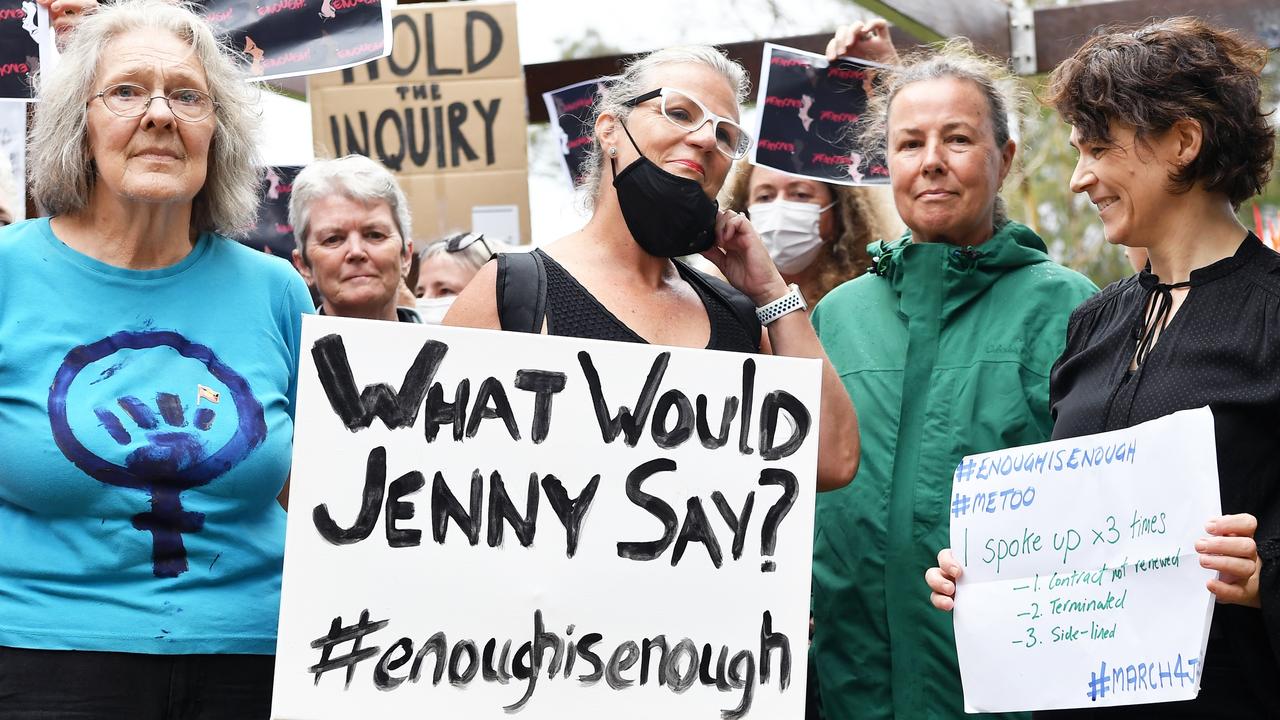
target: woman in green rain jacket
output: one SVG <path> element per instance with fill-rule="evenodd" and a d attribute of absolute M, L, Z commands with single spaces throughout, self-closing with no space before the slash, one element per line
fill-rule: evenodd
<path fill-rule="evenodd" d="M 873 271 L 835 289 L 815 309 L 812 320 L 859 413 L 863 460 L 856 480 L 844 489 L 819 495 L 815 531 L 813 601 L 815 628 L 813 650 L 825 715 L 830 720 L 957 718 L 964 713 L 950 617 L 933 609 L 920 579 L 935 562 L 935 550 L 948 544 L 952 475 L 963 455 L 1047 440 L 1052 427 L 1048 404 L 1048 374 L 1064 345 L 1068 315 L 1097 288 L 1086 278 L 1051 261 L 1040 238 L 1030 229 L 1004 219 L 998 192 L 1015 155 L 997 67 L 957 43 L 937 54 L 907 60 L 881 88 L 879 124 L 870 131 L 887 139 L 889 169 L 896 207 L 910 231 L 901 240 L 872 244 Z"/>

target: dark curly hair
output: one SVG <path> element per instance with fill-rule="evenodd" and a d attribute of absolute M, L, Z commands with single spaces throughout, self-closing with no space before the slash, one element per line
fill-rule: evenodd
<path fill-rule="evenodd" d="M 837 286 L 868 271 L 871 262 L 866 250 L 867 245 L 883 237 L 879 216 L 866 188 L 845 186 L 823 183 L 829 190 L 835 202 L 833 220 L 834 240 L 824 244 L 824 251 L 813 261 L 820 266 L 814 280 L 816 291 L 811 298 L 806 288 L 806 299 L 811 306 Z M 744 162 L 733 172 L 727 190 L 727 208 L 744 213 L 750 203 L 749 185 L 753 167 Z"/>
<path fill-rule="evenodd" d="M 1094 37 L 1052 72 L 1045 101 L 1088 142 L 1110 144 L 1111 123 L 1118 122 L 1134 127 L 1139 140 L 1168 131 L 1178 120 L 1189 119 L 1199 122 L 1204 136 L 1198 158 L 1169 175 L 1173 190 L 1182 194 L 1201 182 L 1208 191 L 1224 193 L 1236 208 L 1245 200 L 1260 193 L 1269 181 L 1274 161 L 1275 132 L 1261 106 L 1260 74 L 1268 59 L 1267 50 L 1230 31 L 1217 28 L 1193 17 L 1178 17 L 1131 29 L 1110 28 Z"/>

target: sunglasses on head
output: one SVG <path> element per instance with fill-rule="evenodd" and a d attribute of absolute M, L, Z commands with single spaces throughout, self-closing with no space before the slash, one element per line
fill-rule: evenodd
<path fill-rule="evenodd" d="M 478 243 L 482 245 L 489 260 L 493 258 L 494 254 L 490 245 L 486 241 L 482 233 L 459 233 L 443 240 L 445 244 L 446 253 L 457 253 L 465 250 L 474 244 Z"/>

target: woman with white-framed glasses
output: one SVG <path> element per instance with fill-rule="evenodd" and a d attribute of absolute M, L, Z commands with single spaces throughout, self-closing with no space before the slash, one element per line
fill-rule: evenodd
<path fill-rule="evenodd" d="M 713 47 L 696 46 L 659 50 L 635 61 L 599 94 L 595 108 L 594 138 L 583 190 L 593 213 L 585 228 L 529 253 L 501 255 L 481 271 L 453 305 L 445 324 L 632 342 L 818 358 L 824 361 L 817 486 L 823 490 L 846 485 L 856 472 L 858 460 L 857 422 L 851 403 L 809 323 L 804 300 L 795 286 L 787 287 L 749 221 L 738 213 L 720 210 L 715 200 L 734 160 L 744 157 L 753 141 L 739 123 L 739 106 L 747 91 L 746 71 Z M 698 272 L 676 258 L 700 253 L 720 269 L 728 283 Z"/>
<path fill-rule="evenodd" d="M 33 197 L 44 216 L 0 229 L 0 614 L 0 716 L 13 720 L 40 718 L 250 720 L 269 716 L 286 514 L 279 502 L 290 468 L 301 315 L 313 311 L 304 282 L 287 263 L 224 237 L 253 223 L 257 201 L 255 89 L 205 21 L 186 7 L 163 0 L 117 0 L 85 18 L 72 34 L 59 64 L 41 77 L 29 150 Z"/>

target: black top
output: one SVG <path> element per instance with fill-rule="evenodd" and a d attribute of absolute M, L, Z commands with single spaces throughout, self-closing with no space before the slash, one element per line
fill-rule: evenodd
<path fill-rule="evenodd" d="M 1208 405 L 1213 411 L 1222 509 L 1224 514 L 1251 513 L 1258 518 L 1257 540 L 1263 563 L 1260 588 L 1263 610 L 1220 604 L 1215 607 L 1198 699 L 1176 703 L 1037 713 L 1037 717 L 1170 717 L 1225 718 L 1280 717 L 1280 515 L 1280 257 L 1250 233 L 1233 256 L 1191 272 L 1189 293 L 1140 367 L 1130 372 L 1149 298 L 1157 292 L 1158 278 L 1146 272 L 1112 284 L 1080 306 L 1070 317 L 1066 347 L 1051 373 L 1050 398 L 1055 440 L 1128 427 L 1179 411 Z"/>
<path fill-rule="evenodd" d="M 563 267 L 541 249 L 531 251 L 541 256 L 547 275 L 546 301 L 547 334 L 582 338 L 641 343 L 648 342 L 628 327 L 606 308 Z M 755 353 L 759 351 L 748 330 L 720 294 L 710 289 L 708 284 L 711 279 L 677 260 L 674 263 L 681 277 L 692 286 L 699 296 L 707 312 L 711 329 L 710 337 L 706 349 Z"/>

